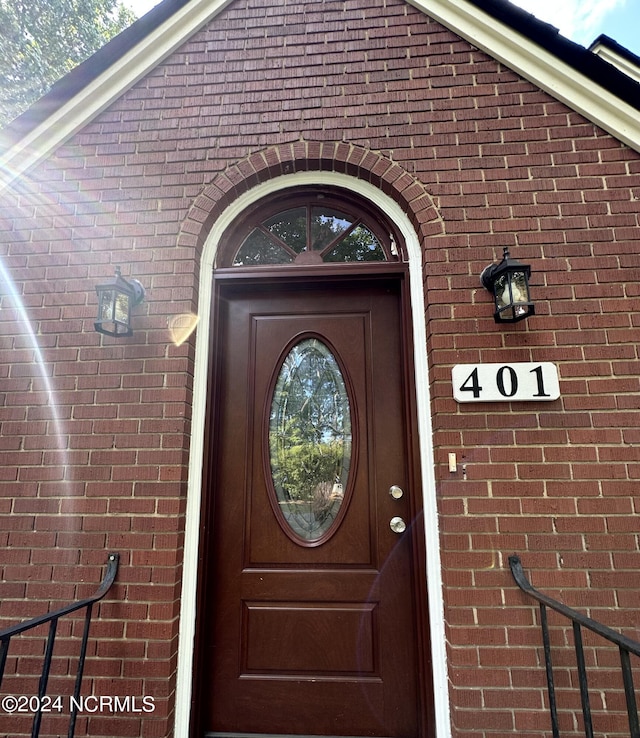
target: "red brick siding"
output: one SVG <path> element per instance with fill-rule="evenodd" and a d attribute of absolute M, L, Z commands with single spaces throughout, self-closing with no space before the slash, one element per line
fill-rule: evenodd
<path fill-rule="evenodd" d="M 520 552 L 534 583 L 638 639 L 638 541 L 640 318 L 638 311 L 640 156 L 400 0 L 297 3 L 267 8 L 239 0 L 30 174 L 22 190 L 2 195 L 0 256 L 20 299 L 5 294 L 1 302 L 0 431 L 0 616 L 7 624 L 91 591 L 100 578 L 108 550 L 121 551 L 119 579 L 94 624 L 84 694 L 154 695 L 158 706 L 152 717 L 100 714 L 83 719 L 78 736 L 166 736 L 172 731 L 194 345 L 172 346 L 166 319 L 196 309 L 200 247 L 216 214 L 249 186 L 282 172 L 309 169 L 338 170 L 373 181 L 405 207 L 424 244 L 428 340 L 454 736 L 540 735 L 548 731 L 535 609 L 516 589 L 505 567 L 508 553 Z M 560 369 L 562 399 L 548 404 L 457 405 L 451 397 L 450 369 L 454 363 L 553 360 Z M 531 265 L 536 317 L 510 328 L 497 327 L 478 274 L 504 247 Z M 145 284 L 148 298 L 136 311 L 135 335 L 124 342 L 102 339 L 93 330 L 96 285 L 118 265 Z M 2 691 L 34 692 L 33 641 L 24 641 Z M 578 698 L 562 691 L 563 728 L 577 725 Z M 604 665 L 593 686 L 611 682 L 609 656 L 592 647 L 588 655 Z M 68 691 L 70 659 L 57 663 L 51 686 Z M 447 471 L 447 453 L 456 452 L 467 477 Z M 559 683 L 569 685 L 569 657 L 561 650 Z M 616 729 L 610 716 L 596 716 L 603 733 Z M 30 731 L 15 717 L 11 735 Z"/>

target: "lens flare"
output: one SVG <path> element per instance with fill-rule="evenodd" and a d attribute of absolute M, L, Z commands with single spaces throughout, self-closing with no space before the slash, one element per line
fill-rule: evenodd
<path fill-rule="evenodd" d="M 56 441 L 56 448 L 65 452 L 66 457 L 67 443 L 64 435 L 54 392 L 37 337 L 27 311 L 19 293 L 9 273 L 0 259 L 0 295 L 6 295 L 19 316 L 20 324 L 28 338 L 30 346 L 34 353 L 36 365 L 47 395 L 48 403 L 51 410 L 54 433 Z"/>
<path fill-rule="evenodd" d="M 171 316 L 168 321 L 168 325 L 171 339 L 175 346 L 179 346 L 187 340 L 194 331 L 199 321 L 199 316 L 192 313 L 184 313 Z"/>

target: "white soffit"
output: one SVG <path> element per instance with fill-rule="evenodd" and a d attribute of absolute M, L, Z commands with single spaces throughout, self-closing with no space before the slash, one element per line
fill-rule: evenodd
<path fill-rule="evenodd" d="M 635 150 L 640 151 L 640 117 L 638 111 L 540 46 L 465 0 L 407 0 L 415 7 L 566 104 Z M 233 0 L 191 0 L 81 91 L 0 157 L 0 191 L 34 165 L 48 156 L 180 46 Z"/>

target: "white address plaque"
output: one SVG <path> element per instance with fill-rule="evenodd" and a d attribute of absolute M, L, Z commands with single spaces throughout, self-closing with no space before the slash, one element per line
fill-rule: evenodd
<path fill-rule="evenodd" d="M 453 394 L 456 401 L 460 403 L 475 402 L 533 401 L 551 401 L 559 398 L 560 392 L 557 368 L 552 362 L 517 362 L 516 363 L 466 364 L 454 366 L 452 370 Z"/>

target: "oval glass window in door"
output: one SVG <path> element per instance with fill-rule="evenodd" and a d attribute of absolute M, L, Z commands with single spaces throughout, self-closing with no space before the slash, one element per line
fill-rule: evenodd
<path fill-rule="evenodd" d="M 269 456 L 276 511 L 286 533 L 302 545 L 322 542 L 329 537 L 332 526 L 338 523 L 348 483 L 352 449 L 352 426 L 351 409 L 346 385 L 339 364 L 329 347 L 318 338 L 308 337 L 294 345 L 283 360 L 274 388 L 269 417 Z"/>

